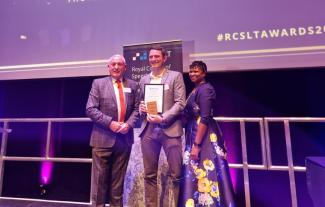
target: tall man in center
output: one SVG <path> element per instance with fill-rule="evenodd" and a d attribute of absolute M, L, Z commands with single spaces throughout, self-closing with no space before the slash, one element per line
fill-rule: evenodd
<path fill-rule="evenodd" d="M 182 74 L 179 72 L 169 70 L 163 65 L 166 61 L 167 57 L 166 51 L 161 47 L 158 46 L 150 48 L 149 52 L 149 63 L 151 67 L 151 72 L 140 79 L 141 101 L 139 108 L 140 115 L 143 120 L 140 128 L 141 146 L 143 155 L 145 195 L 145 207 L 158 207 L 158 190 L 157 181 L 159 157 L 162 146 L 166 155 L 171 177 L 173 184 L 172 188 L 175 205 L 176 207 L 177 205 L 179 194 L 179 186 L 181 177 L 182 155 L 182 144 L 181 137 L 183 133 L 182 125 L 180 115 L 185 105 L 185 99 L 186 95 L 184 82 Z M 164 94 L 163 111 L 161 114 L 155 115 L 147 113 L 146 105 L 144 102 L 144 92 L 145 84 L 164 84 Z"/>

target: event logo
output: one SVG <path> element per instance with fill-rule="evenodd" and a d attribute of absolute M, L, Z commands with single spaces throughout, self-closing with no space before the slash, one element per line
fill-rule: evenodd
<path fill-rule="evenodd" d="M 148 57 L 148 52 L 146 51 L 142 51 L 144 52 L 136 52 L 134 56 L 132 56 L 132 61 L 136 61 L 138 60 L 143 61 L 147 61 Z M 172 50 L 171 52 L 171 50 L 167 50 L 166 53 L 167 57 L 171 57 Z"/>
<path fill-rule="evenodd" d="M 135 56 L 132 57 L 132 60 L 135 61 L 139 60 L 142 61 L 147 61 L 148 57 L 148 52 L 146 51 L 142 51 L 144 52 L 137 52 L 136 51 Z"/>

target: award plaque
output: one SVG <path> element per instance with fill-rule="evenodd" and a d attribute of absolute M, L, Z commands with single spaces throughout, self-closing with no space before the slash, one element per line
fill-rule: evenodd
<path fill-rule="evenodd" d="M 164 90 L 164 84 L 145 84 L 144 93 L 144 101 L 147 107 L 148 113 L 151 114 L 155 114 L 162 113 L 163 111 Z"/>
<path fill-rule="evenodd" d="M 148 101 L 150 102 L 146 102 L 147 112 L 149 114 L 157 115 L 158 114 L 158 110 L 157 103 L 156 101 Z"/>

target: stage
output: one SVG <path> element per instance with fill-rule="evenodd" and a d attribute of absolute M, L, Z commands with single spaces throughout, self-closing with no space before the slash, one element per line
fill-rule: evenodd
<path fill-rule="evenodd" d="M 30 200 L 20 200 L 4 199 L 0 199 L 0 207 L 87 207 L 91 205 L 87 204 L 69 204 L 57 202 L 36 201 Z"/>

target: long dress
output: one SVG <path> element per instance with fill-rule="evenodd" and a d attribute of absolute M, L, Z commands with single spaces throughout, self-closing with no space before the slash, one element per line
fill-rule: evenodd
<path fill-rule="evenodd" d="M 195 88 L 189 96 L 186 105 L 184 112 L 187 121 L 186 126 L 186 142 L 183 163 L 183 178 L 181 188 L 180 206 L 191 207 L 205 206 L 230 207 L 235 207 L 234 192 L 230 177 L 228 163 L 226 159 L 226 151 L 223 138 L 220 130 L 217 124 L 213 118 L 213 111 L 216 101 L 215 91 L 212 85 L 208 83 L 203 83 Z M 198 161 L 194 161 L 189 158 L 191 149 L 196 135 L 198 124 L 201 122 L 205 123 L 208 127 L 201 144 L 201 149 Z"/>

